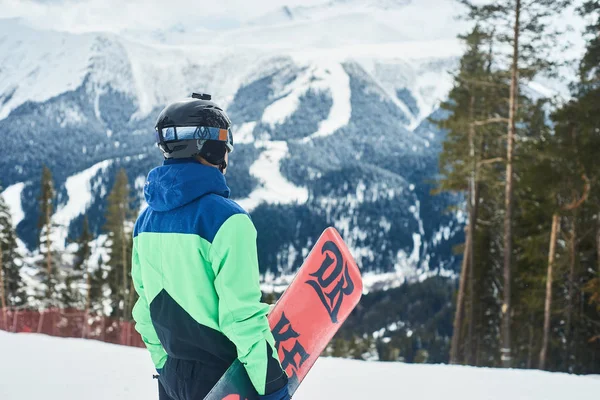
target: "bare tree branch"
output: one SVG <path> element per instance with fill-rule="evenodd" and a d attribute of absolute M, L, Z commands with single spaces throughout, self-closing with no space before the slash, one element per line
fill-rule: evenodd
<path fill-rule="evenodd" d="M 575 209 L 581 206 L 588 198 L 591 187 L 590 181 L 586 174 L 582 174 L 582 179 L 584 182 L 584 186 L 583 193 L 580 198 L 576 198 L 570 203 L 561 207 L 565 211 L 570 211 Z"/>
<path fill-rule="evenodd" d="M 485 160 L 481 160 L 479 163 L 479 165 L 491 164 L 494 163 L 503 162 L 506 160 L 502 157 L 498 157 L 494 158 Z"/>
<path fill-rule="evenodd" d="M 475 126 L 482 126 L 495 123 L 508 123 L 509 119 L 508 118 L 500 117 L 494 117 L 496 118 L 491 118 L 484 120 L 478 121 L 474 121 L 472 124 Z"/>

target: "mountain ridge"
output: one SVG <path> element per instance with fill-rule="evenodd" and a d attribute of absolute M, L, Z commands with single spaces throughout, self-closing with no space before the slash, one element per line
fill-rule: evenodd
<path fill-rule="evenodd" d="M 327 225 L 337 226 L 366 273 L 390 277 L 384 282 L 373 277 L 374 287 L 384 287 L 421 276 L 442 273 L 451 275 L 457 266 L 451 247 L 461 239 L 460 221 L 444 211 L 453 200 L 450 196 L 431 197 L 429 190 L 437 169 L 437 154 L 443 132 L 425 123 L 451 86 L 451 77 L 446 71 L 455 67 L 460 46 L 448 47 L 438 52 L 439 42 L 372 44 L 330 50 L 309 48 L 273 49 L 268 45 L 258 50 L 242 46 L 238 49 L 193 45 L 176 46 L 146 42 L 115 34 L 83 34 L 84 40 L 74 39 L 73 34 L 47 32 L 47 41 L 63 45 L 45 50 L 45 58 L 59 61 L 61 53 L 74 52 L 70 75 L 55 80 L 50 88 L 36 87 L 37 75 L 19 82 L 32 71 L 51 77 L 61 75 L 62 64 L 37 62 L 15 75 L 16 66 L 0 70 L 1 97 L 12 91 L 11 99 L 0 106 L 5 116 L 0 121 L 0 130 L 6 134 L 7 156 L 0 164 L 19 235 L 30 252 L 37 252 L 37 184 L 42 164 L 51 167 L 57 184 L 57 223 L 62 227 L 57 237 L 63 249 L 78 235 L 84 213 L 96 238 L 101 236 L 108 194 L 118 168 L 125 168 L 134 194 L 133 208 L 139 209 L 144 206 L 140 191 L 148 171 L 160 163 L 161 156 L 154 144 L 154 117 L 165 104 L 195 91 L 209 92 L 217 102 L 225 106 L 234 124 L 235 149 L 227 178 L 234 198 L 249 209 L 259 232 L 259 254 L 262 276 L 285 276 L 302 263 L 303 255 Z M 44 32 L 16 25 L 11 28 L 29 30 L 12 54 L 38 54 L 41 50 L 36 38 Z M 6 27 L 0 30 L 0 47 L 8 43 Z M 73 185 L 80 186 L 82 198 L 73 198 Z M 450 232 L 438 239 L 440 230 Z M 28 152 L 19 151 L 26 142 Z M 97 250 L 102 258 L 107 252 Z"/>

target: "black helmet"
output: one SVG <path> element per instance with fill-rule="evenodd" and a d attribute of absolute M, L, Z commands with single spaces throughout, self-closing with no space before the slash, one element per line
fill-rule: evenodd
<path fill-rule="evenodd" d="M 223 170 L 227 166 L 224 159 L 226 151 L 233 152 L 233 139 L 231 129 L 231 122 L 223 109 L 211 101 L 211 96 L 207 94 L 192 93 L 191 97 L 171 104 L 162 110 L 157 120 L 155 128 L 157 144 L 166 159 L 173 158 L 189 158 L 199 155 L 212 164 L 221 166 Z"/>

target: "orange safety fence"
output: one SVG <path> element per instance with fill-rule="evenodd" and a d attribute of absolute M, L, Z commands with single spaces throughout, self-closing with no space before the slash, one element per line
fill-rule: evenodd
<path fill-rule="evenodd" d="M 20 309 L 0 309 L 0 330 L 17 333 L 39 333 L 59 337 L 80 338 L 98 340 L 104 342 L 136 347 L 144 347 L 141 337 L 134 328 L 134 322 L 120 320 L 90 313 L 86 314 L 85 310 L 71 309 L 50 309 L 42 310 Z"/>

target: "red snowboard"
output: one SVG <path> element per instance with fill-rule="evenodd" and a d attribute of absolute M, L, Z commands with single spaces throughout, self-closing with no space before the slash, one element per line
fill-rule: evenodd
<path fill-rule="evenodd" d="M 359 301 L 362 293 L 362 282 L 359 270 L 338 232 L 333 228 L 327 228 L 320 237 L 289 287 L 278 302 L 268 318 L 275 339 L 280 361 L 289 376 L 289 391 L 292 396 L 324 349 Z M 204 400 L 255 400 L 259 397 L 252 385 L 243 365 L 237 359 Z"/>

